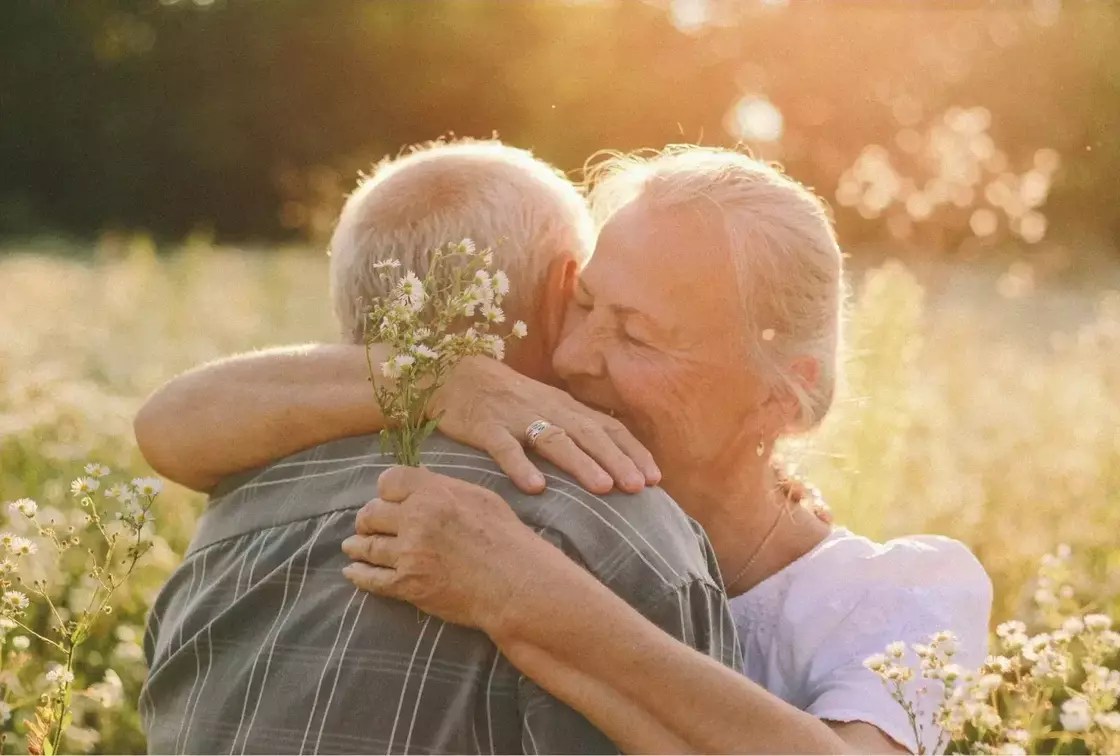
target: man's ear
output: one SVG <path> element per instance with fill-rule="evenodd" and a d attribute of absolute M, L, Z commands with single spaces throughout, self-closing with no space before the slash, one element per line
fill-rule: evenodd
<path fill-rule="evenodd" d="M 567 252 L 555 257 L 550 263 L 537 312 L 539 325 L 542 329 L 543 343 L 549 355 L 558 347 L 561 336 L 567 307 L 574 294 L 579 278 L 579 267 L 574 257 Z"/>

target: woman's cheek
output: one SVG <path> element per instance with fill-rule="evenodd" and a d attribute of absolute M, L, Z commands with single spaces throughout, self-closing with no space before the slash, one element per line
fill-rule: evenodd
<path fill-rule="evenodd" d="M 631 408 L 631 413 L 648 435 L 655 439 L 656 445 L 676 456 L 687 446 L 690 433 L 692 402 L 685 377 L 663 361 L 644 356 L 638 356 L 627 363 L 624 380 L 618 380 L 619 389 L 624 383 L 627 389 L 625 394 L 620 390 L 623 400 Z"/>

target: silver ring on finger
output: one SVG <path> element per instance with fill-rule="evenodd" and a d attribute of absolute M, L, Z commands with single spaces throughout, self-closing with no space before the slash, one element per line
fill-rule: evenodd
<path fill-rule="evenodd" d="M 561 433 L 563 430 L 546 420 L 540 419 L 530 424 L 525 432 L 525 444 L 530 449 L 535 448 L 540 439 L 541 435 L 550 428 L 557 428 Z"/>

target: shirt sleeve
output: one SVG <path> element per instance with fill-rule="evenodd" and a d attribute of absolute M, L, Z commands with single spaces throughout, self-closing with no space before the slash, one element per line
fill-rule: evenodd
<path fill-rule="evenodd" d="M 873 575 L 847 575 L 857 579 L 845 585 L 833 582 L 833 600 L 821 602 L 817 619 L 821 633 L 811 648 L 802 648 L 794 655 L 809 660 L 804 677 L 808 712 L 826 721 L 869 723 L 912 752 L 918 752 L 917 734 L 907 715 L 877 675 L 864 667 L 863 660 L 898 640 L 908 646 L 903 662 L 918 671 L 918 659 L 909 646 L 929 642 L 931 635 L 946 629 L 957 635 L 960 646 L 953 660 L 969 669 L 980 666 L 986 658 L 992 594 L 991 582 L 977 560 L 961 543 L 941 538 L 935 544 L 912 542 L 876 556 Z M 934 710 L 941 693 L 940 684 L 917 676 L 907 687 L 907 699 L 918 704 L 919 713 L 917 725 L 926 752 L 937 744 L 941 732 L 934 723 Z"/>
<path fill-rule="evenodd" d="M 711 582 L 695 579 L 686 582 L 678 588 L 637 607 L 638 611 L 665 632 L 688 645 L 738 671 L 742 670 L 742 657 L 731 613 L 724 592 Z M 522 743 L 524 753 L 620 753 L 619 749 L 582 715 L 555 699 L 529 678 L 521 677 L 518 694 L 522 721 Z M 619 636 L 618 643 L 625 643 L 625 638 Z"/>

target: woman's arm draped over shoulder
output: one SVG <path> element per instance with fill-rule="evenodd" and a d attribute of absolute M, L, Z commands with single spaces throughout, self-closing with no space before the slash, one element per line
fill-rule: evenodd
<path fill-rule="evenodd" d="M 359 588 L 411 603 L 450 622 L 480 628 L 488 634 L 511 663 L 548 692 L 581 713 L 627 753 L 889 753 L 906 752 L 870 724 L 830 724 L 779 699 L 744 676 L 665 633 L 550 543 L 536 536 L 493 491 L 417 468 L 392 468 L 379 478 L 379 498 L 368 503 L 356 516 L 356 534 L 343 542 L 343 550 L 355 560 L 343 572 Z"/>
<path fill-rule="evenodd" d="M 381 431 L 385 422 L 374 395 L 364 345 L 336 345 L 282 347 L 233 357 L 204 365 L 168 381 L 147 400 L 135 419 L 134 429 L 141 452 L 157 473 L 197 491 L 210 491 L 221 479 L 332 440 Z M 566 392 L 514 372 L 509 365 L 478 355 L 458 362 L 434 397 L 428 412 L 441 414 L 440 431 L 451 438 L 488 453 L 523 492 L 539 493 L 546 482 L 521 445 L 525 429 L 535 420 L 546 419 L 565 432 L 554 432 L 539 441 L 534 450 L 574 477 L 589 491 L 604 493 L 614 487 L 634 492 L 661 479 L 653 457 L 620 422 L 571 398 Z M 371 347 L 370 361 L 376 366 L 388 358 L 389 349 L 377 343 Z"/>
<path fill-rule="evenodd" d="M 745 677 L 665 634 L 558 551 L 543 541 L 539 562 L 533 562 L 531 590 L 522 591 L 487 631 L 512 664 L 570 706 L 582 712 L 627 753 L 851 753 L 851 745 L 822 721 L 780 700 Z M 884 743 L 876 751 L 890 747 Z"/>
<path fill-rule="evenodd" d="M 148 399 L 135 418 L 134 428 L 139 448 L 150 465 L 162 475 L 195 491 L 209 491 L 225 476 L 265 464 L 301 450 L 338 438 L 376 432 L 385 424 L 371 388 L 364 346 L 339 344 L 282 347 L 236 356 L 200 366 L 165 383 Z M 374 345 L 375 364 L 383 347 Z"/>

